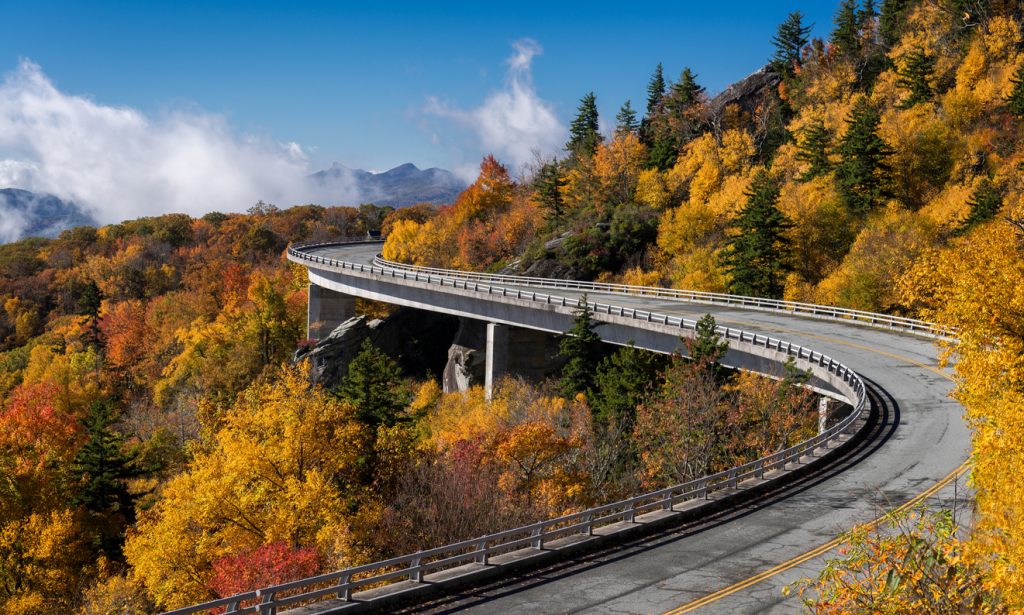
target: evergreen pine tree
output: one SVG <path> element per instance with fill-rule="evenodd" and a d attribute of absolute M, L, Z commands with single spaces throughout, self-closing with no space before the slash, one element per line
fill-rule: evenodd
<path fill-rule="evenodd" d="M 808 164 L 810 168 L 800 177 L 803 182 L 827 174 L 831 169 L 831 163 L 828 156 L 828 149 L 831 143 L 831 133 L 820 119 L 811 123 L 805 130 L 802 138 L 798 144 L 797 160 Z"/>
<path fill-rule="evenodd" d="M 1011 80 L 1012 89 L 1005 101 L 1010 112 L 1019 119 L 1024 119 L 1024 64 L 1022 64 L 1016 70 Z"/>
<path fill-rule="evenodd" d="M 637 115 L 631 106 L 631 100 L 626 100 L 616 116 L 616 135 L 625 135 L 636 131 L 638 127 Z"/>
<path fill-rule="evenodd" d="M 906 14 L 910 4 L 910 0 L 883 0 L 879 18 L 879 34 L 883 44 L 887 47 L 892 47 L 898 42 L 901 36 Z"/>
<path fill-rule="evenodd" d="M 986 176 L 973 192 L 968 202 L 970 209 L 968 215 L 954 232 L 954 235 L 960 236 L 965 234 L 973 228 L 994 218 L 1002 207 L 1005 193 L 1005 187 L 997 184 Z"/>
<path fill-rule="evenodd" d="M 858 21 L 856 6 L 856 0 L 843 0 L 834 19 L 834 29 L 831 35 L 830 42 L 838 51 L 840 55 L 848 59 L 853 59 L 857 57 L 860 51 L 860 45 Z"/>
<path fill-rule="evenodd" d="M 803 25 L 803 16 L 800 11 L 794 11 L 788 15 L 786 20 L 778 26 L 777 33 L 771 40 L 776 50 L 772 58 L 771 63 L 775 70 L 787 75 L 792 75 L 795 69 L 801 65 L 801 52 L 808 43 L 812 27 Z"/>
<path fill-rule="evenodd" d="M 687 66 L 682 72 L 679 81 L 672 85 L 671 89 L 670 98 L 666 103 L 672 112 L 680 112 L 692 106 L 699 101 L 700 95 L 704 92 L 704 88 L 697 83 L 696 76 Z"/>
<path fill-rule="evenodd" d="M 606 429 L 610 428 L 622 435 L 627 436 L 632 433 L 637 407 L 643 403 L 647 394 L 655 385 L 658 373 L 664 362 L 661 356 L 629 344 L 602 360 L 598 366 L 594 378 L 594 385 L 587 397 L 596 423 Z"/>
<path fill-rule="evenodd" d="M 766 170 L 762 169 L 755 176 L 747 193 L 747 202 L 731 225 L 737 232 L 728 240 L 729 250 L 725 258 L 725 264 L 731 276 L 729 291 L 735 294 L 770 298 L 781 298 L 784 289 L 783 276 L 788 269 L 789 245 L 785 232 L 791 225 L 778 209 L 779 186 Z"/>
<path fill-rule="evenodd" d="M 898 75 L 896 82 L 897 86 L 907 91 L 908 95 L 897 107 L 904 109 L 910 108 L 920 103 L 930 101 L 933 97 L 933 92 L 930 81 L 935 69 L 935 57 L 925 54 L 922 49 L 916 48 L 905 56 L 902 67 L 897 71 Z"/>
<path fill-rule="evenodd" d="M 599 323 L 595 322 L 585 294 L 580 298 L 575 315 L 573 326 L 562 339 L 559 350 L 559 356 L 567 360 L 562 369 L 559 387 L 561 394 L 565 397 L 571 399 L 578 393 L 591 390 L 594 385 L 594 368 L 599 362 L 602 356 L 602 341 L 595 331 Z"/>
<path fill-rule="evenodd" d="M 602 138 L 599 132 L 599 119 L 595 95 L 590 91 L 580 101 L 577 114 L 570 126 L 570 139 L 565 148 L 577 158 L 589 157 L 593 155 Z"/>
<path fill-rule="evenodd" d="M 85 437 L 85 441 L 74 457 L 69 467 L 72 486 L 71 504 L 86 511 L 88 524 L 93 532 L 93 546 L 99 551 L 114 559 L 120 558 L 125 529 L 134 523 L 134 499 L 128 489 L 127 480 L 136 476 L 130 466 L 131 460 L 124 452 L 122 435 L 113 428 L 116 419 L 110 405 L 105 402 L 96 402 L 91 405 L 88 413 L 82 421 Z"/>
<path fill-rule="evenodd" d="M 701 317 L 697 322 L 695 328 L 695 334 L 692 340 L 688 345 L 689 355 L 692 360 L 698 362 L 706 360 L 715 364 L 723 358 L 728 349 L 728 341 L 722 339 L 721 335 L 717 331 L 717 324 L 715 318 L 709 313 Z"/>
<path fill-rule="evenodd" d="M 874 19 L 878 16 L 878 13 L 875 6 L 874 0 L 864 0 L 862 7 L 857 14 L 857 19 L 858 29 L 863 32 L 869 30 L 873 24 Z"/>
<path fill-rule="evenodd" d="M 403 386 L 401 370 L 397 363 L 372 344 L 369 339 L 364 339 L 359 352 L 349 365 L 348 373 L 334 393 L 339 397 L 351 403 L 356 411 L 356 416 L 360 422 L 374 429 L 380 425 L 392 426 L 399 421 L 401 411 L 410 401 L 408 393 Z"/>
<path fill-rule="evenodd" d="M 85 344 L 94 348 L 101 347 L 101 333 L 99 329 L 99 314 L 104 297 L 102 292 L 94 280 L 90 279 L 83 289 L 78 299 L 78 305 L 81 313 L 84 317 L 83 324 L 87 327 L 83 340 Z"/>
<path fill-rule="evenodd" d="M 539 204 L 543 209 L 546 222 L 549 229 L 558 228 L 564 218 L 564 198 L 562 190 L 566 183 L 559 166 L 557 162 L 552 161 L 544 164 L 539 170 L 534 184 Z"/>
<path fill-rule="evenodd" d="M 855 104 L 847 121 L 847 129 L 837 148 L 840 158 L 836 171 L 837 189 L 842 199 L 851 212 L 863 216 L 882 204 L 888 193 L 886 175 L 889 168 L 886 161 L 891 152 L 889 147 L 878 134 L 880 116 L 867 98 L 862 96 Z"/>
<path fill-rule="evenodd" d="M 649 82 L 647 89 L 648 94 L 647 107 L 647 116 L 652 115 L 654 111 L 664 96 L 666 88 L 666 84 L 663 74 L 663 65 L 659 62 Z"/>

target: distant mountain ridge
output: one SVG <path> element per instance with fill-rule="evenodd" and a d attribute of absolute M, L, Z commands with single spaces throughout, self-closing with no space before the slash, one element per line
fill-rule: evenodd
<path fill-rule="evenodd" d="M 420 169 L 410 162 L 380 173 L 374 173 L 359 169 L 350 169 L 338 163 L 334 163 L 330 168 L 320 171 L 308 177 L 321 186 L 329 186 L 334 183 L 354 183 L 363 202 L 400 207 L 426 202 L 437 204 L 447 204 L 453 202 L 456 196 L 468 186 L 449 171 L 438 168 Z"/>
<path fill-rule="evenodd" d="M 15 241 L 24 237 L 55 237 L 64 230 L 78 226 L 89 225 L 96 225 L 95 219 L 78 205 L 49 194 L 40 194 L 25 190 L 13 188 L 0 189 L 0 243 Z"/>

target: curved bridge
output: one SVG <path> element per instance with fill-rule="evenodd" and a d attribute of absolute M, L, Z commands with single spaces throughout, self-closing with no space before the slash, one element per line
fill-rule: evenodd
<path fill-rule="evenodd" d="M 719 474 L 569 516 L 383 562 L 290 583 L 174 612 L 189 613 L 226 605 L 229 612 L 275 612 L 301 600 L 324 599 L 288 613 L 340 613 L 379 608 L 415 594 L 470 583 L 476 589 L 440 599 L 423 609 L 497 611 L 662 613 L 794 611 L 800 605 L 782 595 L 780 587 L 816 571 L 842 531 L 875 520 L 887 510 L 941 497 L 947 501 L 966 465 L 970 442 L 960 406 L 947 397 L 952 385 L 949 374 L 938 367 L 933 338 L 946 333 L 920 321 L 819 306 L 711 294 L 425 269 L 390 263 L 378 258 L 379 241 L 289 248 L 289 259 L 309 268 L 311 335 L 348 317 L 360 297 L 487 321 L 488 325 L 488 376 L 498 376 L 502 365 L 504 326 L 560 333 L 570 328 L 574 309 L 585 293 L 602 324 L 597 331 L 606 341 L 666 352 L 677 351 L 698 317 L 711 312 L 731 344 L 725 363 L 775 376 L 789 357 L 814 374 L 811 384 L 826 395 L 849 402 L 853 409 L 843 420 L 796 447 Z M 263 603 L 247 610 L 238 607 L 245 600 Z M 499 578 L 486 586 L 483 577 Z"/>

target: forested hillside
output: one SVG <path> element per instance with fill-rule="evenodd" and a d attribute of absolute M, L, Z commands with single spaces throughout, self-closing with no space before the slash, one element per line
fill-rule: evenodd
<path fill-rule="evenodd" d="M 810 40 L 800 13 L 782 16 L 769 64 L 726 97 L 711 98 L 682 58 L 665 58 L 649 78 L 646 100 L 623 103 L 612 134 L 601 134 L 595 94 L 583 95 L 564 154 L 516 178 L 493 156 L 482 160 L 479 178 L 448 207 L 277 208 L 261 203 L 246 214 L 146 218 L 0 246 L 0 611 L 17 614 L 151 612 L 436 545 L 694 477 L 786 446 L 816 429 L 814 402 L 796 370 L 779 382 L 724 371 L 713 364 L 722 349 L 706 319 L 690 361 L 598 344 L 585 309 L 563 347 L 561 379 L 540 383 L 506 380 L 488 403 L 480 386 L 463 393 L 443 394 L 436 381 L 403 376 L 398 363 L 368 343 L 333 390 L 309 384 L 305 364 L 290 361 L 305 339 L 306 273 L 283 258 L 286 243 L 384 232 L 386 257 L 411 263 L 479 270 L 501 270 L 785 298 L 917 316 L 956 327 L 957 392 L 975 432 L 973 479 L 978 509 L 974 526 L 958 530 L 944 517 L 925 516 L 891 541 L 861 536 L 848 558 L 803 593 L 821 612 L 922 612 L 939 603 L 995 612 L 1024 608 L 1024 253 L 1024 15 L 1018 3 L 1001 0 L 842 1 L 829 40 Z"/>

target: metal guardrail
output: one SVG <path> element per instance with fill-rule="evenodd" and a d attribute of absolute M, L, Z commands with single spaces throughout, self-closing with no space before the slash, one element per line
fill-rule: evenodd
<path fill-rule="evenodd" d="M 523 549 L 543 550 L 545 542 L 574 535 L 593 535 L 595 528 L 622 522 L 633 522 L 637 515 L 658 510 L 672 510 L 675 505 L 694 499 L 706 499 L 713 493 L 736 488 L 744 480 L 763 477 L 765 473 L 779 469 L 838 438 L 863 415 L 867 402 L 866 386 L 853 370 L 823 354 L 799 345 L 729 327 L 717 327 L 724 339 L 766 348 L 809 363 L 812 371 L 838 377 L 854 407 L 853 411 L 839 423 L 811 438 L 765 457 L 701 478 L 571 514 L 415 553 L 264 588 L 171 611 L 165 615 L 185 615 L 218 609 L 229 614 L 274 615 L 280 607 L 332 597 L 348 602 L 355 590 L 403 581 L 422 582 L 425 574 L 472 563 L 487 564 L 491 557 Z M 288 254 L 293 260 L 321 264 L 348 271 L 428 283 L 562 307 L 575 307 L 578 301 L 537 292 L 483 284 L 463 277 L 439 275 L 438 270 L 428 271 L 352 263 L 322 257 L 302 250 L 317 245 L 336 245 L 342 242 L 289 247 Z M 647 311 L 591 302 L 594 312 L 693 331 L 697 321 Z M 379 243 L 357 239 L 344 244 Z"/>
<path fill-rule="evenodd" d="M 605 283 L 471 272 L 410 265 L 387 260 L 378 255 L 372 260 L 376 266 L 443 275 L 465 279 L 546 288 L 580 290 L 611 294 L 667 298 L 694 303 L 778 312 L 817 318 L 857 323 L 934 338 L 953 338 L 956 332 L 926 321 L 865 311 L 808 303 L 709 292 L 609 283 Z"/>

